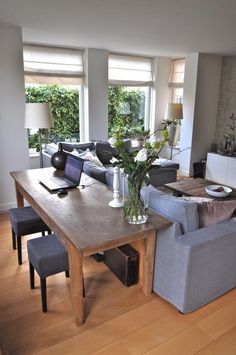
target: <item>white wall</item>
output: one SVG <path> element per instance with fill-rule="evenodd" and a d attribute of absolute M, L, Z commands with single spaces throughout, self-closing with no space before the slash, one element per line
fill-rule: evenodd
<path fill-rule="evenodd" d="M 154 61 L 154 67 L 155 81 L 154 86 L 152 89 L 152 95 L 151 104 L 152 102 L 151 110 L 150 131 L 153 132 L 160 128 L 160 123 L 165 119 L 165 114 L 166 106 L 169 100 L 169 88 L 168 81 L 170 73 L 170 58 L 158 57 Z"/>
<path fill-rule="evenodd" d="M 86 80 L 84 92 L 85 101 L 84 110 L 84 132 L 81 137 L 81 141 L 98 140 L 106 140 L 108 137 L 108 89 L 107 91 L 108 83 L 108 51 L 104 50 L 94 49 L 86 49 Z"/>
<path fill-rule="evenodd" d="M 195 103 L 197 83 L 198 65 L 198 53 L 193 53 L 186 56 L 185 69 L 184 89 L 183 110 L 183 120 L 181 121 L 180 140 L 180 150 L 182 151 L 176 158 L 180 164 L 180 168 L 181 172 L 188 175 L 189 174 L 191 158 L 192 141 L 193 133 L 194 116 L 195 110 Z"/>
<path fill-rule="evenodd" d="M 187 55 L 186 59 L 184 89 L 183 116 L 184 118 L 181 123 L 180 146 L 181 153 L 176 156 L 174 160 L 179 162 L 181 172 L 187 175 L 191 175 L 193 163 L 202 159 L 206 158 L 207 152 L 211 151 L 211 145 L 214 141 L 216 125 L 217 109 L 219 93 L 221 69 L 221 57 L 207 54 L 194 53 Z M 191 147 L 191 149 L 184 150 L 189 147 Z"/>
<path fill-rule="evenodd" d="M 198 69 L 197 87 L 195 109 L 195 116 L 193 128 L 193 136 L 191 156 L 191 164 L 202 159 L 206 158 L 207 152 L 211 152 L 211 145 L 215 142 L 215 137 L 217 114 L 217 110 L 219 95 L 221 73 L 222 57 L 208 54 L 199 54 Z"/>
<path fill-rule="evenodd" d="M 15 205 L 15 190 L 12 178 L 10 176 L 10 171 L 22 170 L 29 167 L 29 157 L 27 143 L 27 134 L 24 128 L 24 114 L 25 106 L 24 83 L 23 67 L 22 48 L 22 35 L 20 27 L 0 25 L 0 114 L 0 200 L 0 211 L 4 211 Z"/>

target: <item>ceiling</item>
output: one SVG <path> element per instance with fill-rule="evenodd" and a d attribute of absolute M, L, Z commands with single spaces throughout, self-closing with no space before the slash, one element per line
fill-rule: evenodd
<path fill-rule="evenodd" d="M 0 0 L 0 23 L 22 26 L 23 33 L 23 41 L 28 42 L 87 48 L 103 48 L 111 51 L 135 53 L 149 55 L 156 55 L 177 57 L 192 52 L 198 52 L 228 55 L 236 55 L 236 0 L 231 0 Z"/>

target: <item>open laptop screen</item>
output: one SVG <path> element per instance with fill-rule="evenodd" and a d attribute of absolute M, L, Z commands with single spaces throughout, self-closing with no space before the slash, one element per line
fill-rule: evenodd
<path fill-rule="evenodd" d="M 66 161 L 65 169 L 64 174 L 65 177 L 68 178 L 76 183 L 78 182 L 79 184 L 83 168 L 83 160 L 77 157 L 68 154 Z"/>

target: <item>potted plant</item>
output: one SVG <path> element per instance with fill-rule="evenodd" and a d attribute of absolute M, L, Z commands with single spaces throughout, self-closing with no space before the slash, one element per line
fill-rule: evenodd
<path fill-rule="evenodd" d="M 133 147 L 142 147 L 144 143 L 144 142 L 147 138 L 149 136 L 150 132 L 149 130 L 145 130 L 142 124 L 137 124 L 131 127 L 129 132 Z"/>

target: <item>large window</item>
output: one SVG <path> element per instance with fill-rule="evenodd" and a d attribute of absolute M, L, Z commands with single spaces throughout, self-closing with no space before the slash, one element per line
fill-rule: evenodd
<path fill-rule="evenodd" d="M 79 141 L 79 97 L 84 75 L 83 52 L 79 50 L 51 47 L 31 45 L 24 45 L 24 63 L 26 94 L 26 102 L 50 102 L 51 104 L 54 121 L 54 128 L 48 132 L 48 130 L 42 131 L 45 135 L 44 140 L 57 142 L 61 140 L 74 141 Z M 38 130 L 29 130 L 29 148 L 38 148 L 39 142 Z"/>
<path fill-rule="evenodd" d="M 149 125 L 148 119 L 149 115 L 149 99 L 150 87 L 153 83 L 152 64 L 152 59 L 142 57 L 117 54 L 109 54 L 109 74 L 108 105 L 109 135 L 112 135 L 113 131 L 118 127 L 123 127 L 127 137 L 139 137 Z"/>

